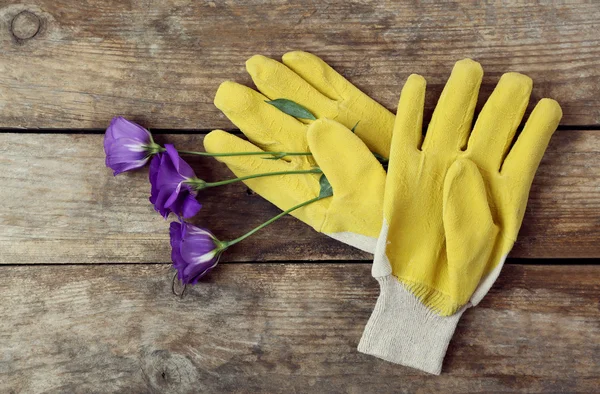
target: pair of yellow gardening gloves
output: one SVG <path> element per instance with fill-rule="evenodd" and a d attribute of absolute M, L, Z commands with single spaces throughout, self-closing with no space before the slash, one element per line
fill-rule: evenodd
<path fill-rule="evenodd" d="M 260 156 L 219 157 L 238 176 L 280 171 L 309 170 L 318 165 L 333 187 L 333 195 L 294 211 L 293 215 L 322 233 L 375 255 L 372 274 L 379 281 L 381 292 L 358 347 L 359 351 L 439 375 L 445 352 L 460 317 L 466 308 L 477 304 L 493 285 L 518 234 L 534 174 L 563 113 L 557 102 L 545 98 L 538 103 L 514 145 L 513 140 L 527 107 L 532 88 L 532 80 L 521 73 L 504 74 L 472 127 L 472 123 L 483 71 L 478 63 L 468 59 L 457 61 L 439 100 L 424 138 L 422 132 L 426 79 L 412 74 L 403 87 L 396 116 L 368 97 L 316 56 L 303 52 L 292 52 L 283 55 L 283 64 L 262 56 L 253 56 L 247 63 L 247 69 L 260 92 L 232 82 L 223 82 L 217 93 L 214 104 L 247 136 L 249 142 L 218 129 L 205 137 L 205 150 L 215 153 L 268 151 L 289 152 L 311 152 L 312 156 L 287 156 L 278 160 L 268 160 Z M 283 210 L 317 197 L 320 191 L 320 173 L 262 177 L 245 181 L 250 188 Z M 265 101 L 286 98 L 308 109 L 317 120 L 296 119 Z M 390 159 L 387 173 L 375 154 Z"/>

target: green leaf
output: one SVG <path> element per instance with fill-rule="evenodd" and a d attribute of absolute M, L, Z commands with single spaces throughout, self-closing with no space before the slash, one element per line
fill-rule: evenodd
<path fill-rule="evenodd" d="M 303 119 L 316 120 L 316 117 L 307 109 L 299 104 L 287 99 L 280 98 L 275 100 L 265 102 L 274 106 L 283 112 L 289 115 L 299 119 Z"/>
<path fill-rule="evenodd" d="M 320 189 L 319 198 L 323 198 L 333 196 L 333 189 L 331 185 L 325 175 L 324 173 L 320 178 Z"/>
<path fill-rule="evenodd" d="M 358 125 L 360 121 L 361 120 L 357 121 L 355 125 L 354 125 L 351 130 L 354 134 L 356 129 L 356 128 Z"/>
<path fill-rule="evenodd" d="M 387 165 L 389 161 L 389 159 L 382 156 L 376 153 L 372 152 L 376 159 L 383 165 Z"/>

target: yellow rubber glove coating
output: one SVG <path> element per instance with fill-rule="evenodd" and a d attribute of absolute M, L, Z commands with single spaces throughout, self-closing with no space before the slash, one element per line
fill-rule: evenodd
<path fill-rule="evenodd" d="M 513 148 L 508 152 L 515 133 L 527 107 L 532 87 L 531 78 L 517 73 L 504 74 L 485 105 L 471 133 L 471 124 L 483 73 L 480 64 L 467 59 L 457 62 L 438 102 L 422 146 L 421 141 L 425 80 L 417 75 L 410 75 L 402 91 L 394 132 L 384 200 L 384 218 L 385 254 L 393 275 L 426 305 L 442 316 L 452 315 L 469 302 L 475 305 L 482 296 L 476 290 L 492 270 L 501 264 L 513 245 L 522 221 L 532 180 L 547 145 L 562 116 L 560 106 L 554 100 L 544 99 L 537 105 Z"/>
<path fill-rule="evenodd" d="M 334 191 L 334 195 L 332 199 L 322 227 L 317 230 L 327 234 L 349 232 L 375 238 L 380 234 L 382 219 L 373 217 L 373 212 L 382 212 L 386 172 L 381 165 L 366 147 L 362 140 L 345 127 L 335 121 L 323 120 L 314 123 L 308 130 L 308 140 L 310 149 L 317 163 L 328 179 Z"/>

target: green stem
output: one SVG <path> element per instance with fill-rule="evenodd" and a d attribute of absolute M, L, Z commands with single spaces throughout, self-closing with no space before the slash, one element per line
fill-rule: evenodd
<path fill-rule="evenodd" d="M 274 156 L 268 159 L 280 159 L 287 156 L 308 156 L 313 154 L 310 152 L 275 152 L 271 151 L 251 152 L 236 152 L 218 153 L 214 153 L 195 151 L 178 150 L 178 153 L 182 154 L 202 156 L 213 157 L 249 156 L 268 155 Z M 165 148 L 155 143 L 153 143 L 148 147 L 151 154 L 154 154 L 160 152 L 166 152 Z M 388 164 L 389 159 L 375 153 L 372 153 L 383 166 Z"/>
<path fill-rule="evenodd" d="M 225 242 L 222 242 L 222 247 L 227 248 L 247 238 L 263 228 L 289 213 L 295 210 L 324 198 L 330 197 L 328 196 L 326 197 L 317 197 L 304 202 L 299 204 L 284 211 L 272 218 L 262 224 L 251 230 L 247 233 L 233 240 Z"/>
<path fill-rule="evenodd" d="M 271 152 L 267 151 L 257 152 L 235 152 L 219 153 L 215 153 L 192 151 L 178 150 L 179 153 L 183 154 L 203 156 L 216 157 L 241 156 L 267 155 L 277 156 L 278 157 L 292 156 L 313 155 L 309 152 Z"/>
<path fill-rule="evenodd" d="M 274 157 L 270 158 L 280 159 L 287 156 L 308 156 L 313 154 L 310 152 L 275 152 L 271 151 L 253 152 L 238 152 L 216 153 L 190 151 L 178 150 L 178 152 L 182 154 L 203 156 L 216 157 L 243 156 L 270 155 Z M 377 154 L 373 153 L 376 158 L 382 165 L 386 165 L 389 159 Z M 164 152 L 164 148 L 161 148 L 160 152 Z"/>
<path fill-rule="evenodd" d="M 308 170 L 284 171 L 266 173 L 256 174 L 226 180 L 215 182 L 207 182 L 203 184 L 203 188 L 215 187 L 225 185 L 244 180 L 262 177 L 269 176 L 284 175 L 297 174 L 301 174 L 322 173 L 321 168 L 314 168 L 316 169 Z M 190 184 L 194 185 L 194 181 L 189 181 Z"/>

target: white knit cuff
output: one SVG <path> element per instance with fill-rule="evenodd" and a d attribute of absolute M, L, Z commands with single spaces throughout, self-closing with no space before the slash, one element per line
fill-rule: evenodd
<path fill-rule="evenodd" d="M 433 374 L 439 375 L 447 348 L 460 318 L 466 307 L 461 308 L 457 313 L 448 317 L 439 316 L 424 305 L 393 276 L 376 277 L 380 285 L 380 294 L 372 314 L 366 326 L 358 348 L 360 352 L 378 357 L 384 360 L 414 368 Z"/>

